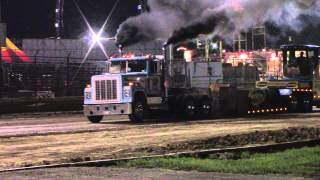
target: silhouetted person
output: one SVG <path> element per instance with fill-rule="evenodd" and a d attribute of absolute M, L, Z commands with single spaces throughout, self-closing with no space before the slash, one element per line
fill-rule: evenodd
<path fill-rule="evenodd" d="M 299 68 L 300 72 L 300 75 L 303 76 L 310 76 L 311 74 L 311 69 L 309 65 L 308 59 L 305 57 L 304 56 L 304 52 L 301 52 L 300 55 L 301 56 L 296 59 L 297 60 L 296 63 Z"/>

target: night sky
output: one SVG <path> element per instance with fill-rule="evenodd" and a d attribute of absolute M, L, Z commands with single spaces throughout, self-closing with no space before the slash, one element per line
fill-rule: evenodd
<path fill-rule="evenodd" d="M 1 0 L 3 3 L 3 18 L 8 25 L 8 36 L 15 38 L 46 38 L 55 37 L 55 30 L 54 26 L 55 20 L 55 12 L 56 0 Z M 77 1 L 92 25 L 97 29 L 101 26 L 116 0 L 75 0 Z M 65 27 L 62 38 L 81 38 L 86 34 L 88 30 L 74 4 L 72 0 L 65 0 L 65 9 L 64 17 Z M 111 37 L 115 34 L 119 24 L 129 17 L 139 14 L 137 7 L 139 0 L 121 0 L 109 24 L 106 29 L 106 31 Z M 300 34 L 290 33 L 293 37 L 295 43 L 307 43 L 320 44 L 320 27 L 312 27 L 310 26 Z M 287 36 L 280 38 L 282 42 L 275 43 L 273 47 L 277 47 L 281 43 L 287 43 Z M 275 30 L 271 28 L 271 34 L 279 34 L 279 29 Z"/>
<path fill-rule="evenodd" d="M 55 36 L 55 29 L 54 25 L 55 21 L 55 14 L 56 0 L 2 0 L 3 4 L 3 18 L 8 26 L 8 36 L 16 38 L 49 38 Z M 77 0 L 81 8 L 84 12 L 93 27 L 99 28 L 103 23 L 116 0 Z M 65 0 L 64 15 L 65 31 L 64 29 L 63 38 L 80 38 L 87 30 L 86 26 L 75 6 L 72 0 Z M 137 8 L 139 0 L 121 0 L 106 30 L 110 35 L 114 35 L 120 23 L 130 16 L 137 15 L 139 12 Z"/>

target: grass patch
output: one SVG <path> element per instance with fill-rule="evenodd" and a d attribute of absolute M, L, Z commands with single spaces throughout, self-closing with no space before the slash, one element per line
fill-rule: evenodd
<path fill-rule="evenodd" d="M 257 174 L 288 174 L 313 176 L 320 174 L 320 146 L 315 147 L 308 147 L 300 149 L 286 150 L 288 151 L 265 154 L 244 154 L 240 159 L 234 160 L 203 159 L 189 158 L 161 158 L 142 160 L 134 160 L 121 165 L 128 167 L 151 168 L 161 168 L 175 170 L 187 170 L 185 171 L 194 170 L 204 172 L 215 172 L 234 173 Z"/>

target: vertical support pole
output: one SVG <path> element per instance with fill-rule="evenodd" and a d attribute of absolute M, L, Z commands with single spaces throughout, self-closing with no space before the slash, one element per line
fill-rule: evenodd
<path fill-rule="evenodd" d="M 37 59 L 39 52 L 39 50 L 37 50 L 35 54 L 34 64 L 37 65 Z"/>
<path fill-rule="evenodd" d="M 67 57 L 67 70 L 66 77 L 67 75 L 66 79 L 67 77 L 66 82 L 66 95 L 68 96 L 69 95 L 70 83 L 70 60 L 71 52 L 70 52 Z"/>
<path fill-rule="evenodd" d="M 3 76 L 2 61 L 2 45 L 0 45 L 0 98 L 2 98 L 3 94 L 3 83 L 4 85 L 3 80 Z"/>
<path fill-rule="evenodd" d="M 238 51 L 241 52 L 241 47 L 242 49 L 241 42 L 241 38 L 242 40 L 241 35 L 241 33 L 239 33 L 238 38 Z"/>
<path fill-rule="evenodd" d="M 245 32 L 245 50 L 248 51 L 248 34 L 249 33 Z"/>
<path fill-rule="evenodd" d="M 2 1 L 0 0 L 0 98 L 2 98 L 3 88 L 3 78 L 2 61 L 2 47 L 6 46 L 5 45 L 5 31 L 3 27 L 1 26 L 3 26 L 2 21 Z"/>
<path fill-rule="evenodd" d="M 236 44 L 237 40 L 236 42 L 236 36 L 234 32 L 233 35 L 233 50 L 235 53 L 236 49 Z"/>
<path fill-rule="evenodd" d="M 252 28 L 252 49 L 254 52 L 255 48 L 255 44 L 254 37 L 254 32 L 255 30 L 256 29 Z"/>
<path fill-rule="evenodd" d="M 219 41 L 219 49 L 220 57 L 222 60 L 223 54 L 223 49 L 224 49 L 223 45 L 223 41 L 221 41 L 223 40 Z"/>
<path fill-rule="evenodd" d="M 39 77 L 40 73 L 38 66 L 38 61 L 37 63 L 38 58 L 39 50 L 37 50 L 34 56 L 34 69 L 35 67 L 34 74 L 35 72 L 34 77 L 35 80 L 34 85 L 34 90 L 37 95 L 38 87 L 38 81 L 39 83 L 41 78 Z"/>
<path fill-rule="evenodd" d="M 205 42 L 205 61 L 209 61 L 210 48 L 209 43 L 210 43 L 209 40 L 206 39 Z"/>
<path fill-rule="evenodd" d="M 6 45 L 6 24 L 2 22 L 2 11 L 1 13 L 2 5 L 0 0 L 0 98 L 4 97 L 3 96 L 3 92 L 4 88 L 3 90 L 4 83 L 3 70 L 2 51 L 3 47 L 7 46 Z"/>
<path fill-rule="evenodd" d="M 267 37 L 265 36 L 267 36 L 266 32 L 266 28 L 264 28 L 263 37 L 264 35 L 264 49 L 268 50 L 267 49 Z"/>

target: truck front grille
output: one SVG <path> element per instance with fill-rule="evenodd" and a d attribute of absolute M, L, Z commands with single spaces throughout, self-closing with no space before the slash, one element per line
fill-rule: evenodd
<path fill-rule="evenodd" d="M 117 91 L 118 93 L 117 84 L 117 80 L 97 80 L 95 81 L 95 85 L 96 97 L 95 95 L 96 100 L 100 101 L 107 100 L 117 100 L 118 98 Z"/>

